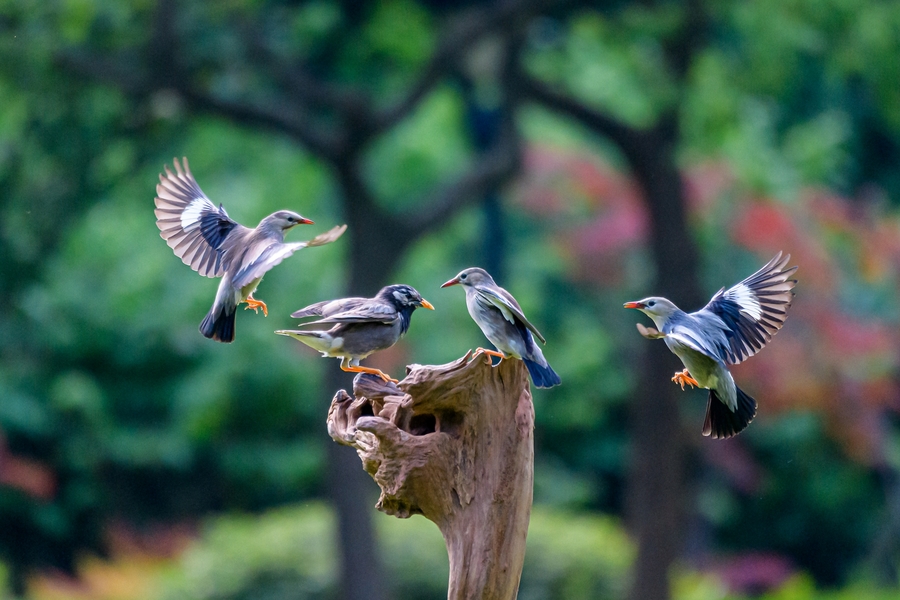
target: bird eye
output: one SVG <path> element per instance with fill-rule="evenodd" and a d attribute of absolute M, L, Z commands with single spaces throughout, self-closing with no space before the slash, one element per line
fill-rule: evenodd
<path fill-rule="evenodd" d="M 655 306 L 656 302 L 655 301 L 651 301 L 649 302 L 648 303 L 648 307 L 652 307 Z"/>
<path fill-rule="evenodd" d="M 462 280 L 466 279 L 467 277 L 467 275 L 466 274 L 462 274 L 458 277 Z"/>

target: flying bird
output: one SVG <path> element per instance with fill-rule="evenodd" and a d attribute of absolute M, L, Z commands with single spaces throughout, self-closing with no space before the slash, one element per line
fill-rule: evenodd
<path fill-rule="evenodd" d="M 156 190 L 155 213 L 160 234 L 183 262 L 205 277 L 222 277 L 213 305 L 198 328 L 205 337 L 222 342 L 232 342 L 235 335 L 235 316 L 238 304 L 245 303 L 257 313 L 260 308 L 267 317 L 267 305 L 252 296 L 265 273 L 301 248 L 323 245 L 337 240 L 344 232 L 346 225 L 338 226 L 308 241 L 284 244 L 285 232 L 297 225 L 314 223 L 309 219 L 289 210 L 277 211 L 262 219 L 255 228 L 247 228 L 231 219 L 221 204 L 217 208 L 200 189 L 189 168 L 187 158 L 183 158 L 183 169 L 176 157 L 173 161 L 175 174 L 166 166 Z"/>
<path fill-rule="evenodd" d="M 500 352 L 491 351 L 480 348 L 476 351 L 502 358 L 512 357 L 523 360 L 535 386 L 539 388 L 549 388 L 561 383 L 559 376 L 549 365 L 540 348 L 535 342 L 535 337 L 545 344 L 546 340 L 538 330 L 525 317 L 519 304 L 509 292 L 495 283 L 492 277 L 484 269 L 473 267 L 461 271 L 457 276 L 443 284 L 442 288 L 454 285 L 462 285 L 465 291 L 468 312 L 487 338 Z"/>
<path fill-rule="evenodd" d="M 374 374 L 386 381 L 398 382 L 378 369 L 360 366 L 359 362 L 373 353 L 393 346 L 408 330 L 412 314 L 417 307 L 435 310 L 413 287 L 403 284 L 384 286 L 374 298 L 355 297 L 319 302 L 294 312 L 291 317 L 302 318 L 317 316 L 321 318 L 301 326 L 327 325 L 328 329 L 290 330 L 279 330 L 274 333 L 291 337 L 320 352 L 326 357 L 341 358 L 341 369 L 348 372 L 358 372 Z"/>
<path fill-rule="evenodd" d="M 792 290 L 797 282 L 790 278 L 798 267 L 786 267 L 791 257 L 780 252 L 757 272 L 730 288 L 719 290 L 705 307 L 695 313 L 686 313 L 666 298 L 650 297 L 634 302 L 626 302 L 623 307 L 641 310 L 652 319 L 657 329 L 647 328 L 638 323 L 639 332 L 649 339 L 663 339 L 670 350 L 679 357 L 686 368 L 671 379 L 683 388 L 685 384 L 710 390 L 702 434 L 721 439 L 732 437 L 744 429 L 756 415 L 758 402 L 737 387 L 727 365 L 737 364 L 759 352 L 783 326 L 794 295 Z"/>

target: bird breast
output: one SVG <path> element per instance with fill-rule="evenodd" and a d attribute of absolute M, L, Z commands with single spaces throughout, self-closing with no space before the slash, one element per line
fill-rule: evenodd
<path fill-rule="evenodd" d="M 377 351 L 390 347 L 400 339 L 401 327 L 400 318 L 388 324 L 382 323 L 355 323 L 338 326 L 332 330 L 332 335 L 343 337 L 343 353 L 354 357 L 363 358 Z"/>

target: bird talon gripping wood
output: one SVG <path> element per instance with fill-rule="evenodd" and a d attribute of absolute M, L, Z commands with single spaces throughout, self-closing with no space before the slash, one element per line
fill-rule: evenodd
<path fill-rule="evenodd" d="M 502 360 L 510 356 L 523 360 L 536 387 L 547 388 L 560 384 L 561 380 L 545 359 L 541 350 L 535 342 L 534 337 L 546 344 L 542 335 L 525 317 L 518 303 L 510 293 L 496 284 L 490 275 L 481 268 L 474 267 L 463 270 L 454 278 L 444 283 L 441 288 L 459 284 L 463 286 L 466 294 L 466 303 L 470 315 L 490 342 L 502 352 L 495 352 L 479 348 L 475 353 L 482 352 L 489 356 L 499 356 Z"/>
<path fill-rule="evenodd" d="M 297 318 L 316 316 L 323 317 L 318 320 L 303 324 L 303 326 L 328 325 L 330 329 L 290 330 L 279 330 L 274 333 L 291 337 L 329 357 L 341 358 L 341 369 L 348 372 L 367 373 L 380 376 L 385 382 L 399 382 L 378 369 L 360 366 L 358 362 L 373 353 L 393 346 L 408 330 L 412 314 L 417 307 L 435 310 L 413 287 L 401 284 L 386 286 L 373 298 L 352 297 L 316 303 L 294 312 L 291 316 Z"/>
<path fill-rule="evenodd" d="M 493 365 L 492 357 L 497 357 L 503 360 L 506 356 L 502 353 L 480 347 L 475 350 L 473 357 L 482 354 L 485 356 L 487 363 Z"/>
<path fill-rule="evenodd" d="M 222 277 L 213 305 L 200 325 L 200 332 L 207 338 L 226 343 L 233 341 L 235 333 L 235 317 L 238 304 L 245 301 L 255 311 L 260 307 L 267 316 L 267 305 L 251 298 L 263 276 L 272 268 L 301 248 L 326 244 L 337 240 L 346 229 L 345 225 L 334 228 L 308 241 L 284 244 L 285 232 L 297 225 L 314 222 L 292 211 L 282 210 L 265 217 L 254 229 L 244 227 L 230 218 L 221 203 L 217 208 L 198 186 L 184 157 L 182 164 L 174 158 L 175 174 L 166 166 L 156 190 L 155 213 L 161 236 L 183 262 L 202 275 L 208 277 Z"/>
<path fill-rule="evenodd" d="M 790 278 L 798 267 L 786 267 L 791 257 L 780 252 L 757 272 L 730 288 L 719 290 L 704 308 L 694 313 L 685 313 L 664 297 L 649 297 L 639 301 L 625 303 L 623 307 L 641 310 L 653 320 L 658 330 L 637 326 L 641 335 L 650 339 L 663 338 L 669 349 L 680 358 L 686 369 L 671 378 L 683 388 L 687 384 L 710 390 L 702 433 L 713 438 L 729 438 L 743 430 L 756 417 L 757 402 L 736 386 L 727 365 L 737 364 L 757 353 L 782 327 L 792 302 L 796 280 Z"/>

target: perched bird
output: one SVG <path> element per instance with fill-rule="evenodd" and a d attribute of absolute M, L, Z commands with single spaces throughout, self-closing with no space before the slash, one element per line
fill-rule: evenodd
<path fill-rule="evenodd" d="M 671 378 L 683 388 L 685 384 L 710 389 L 702 434 L 715 438 L 729 438 L 743 430 L 757 413 L 757 402 L 737 387 L 727 366 L 739 363 L 757 353 L 782 328 L 793 299 L 796 280 L 788 279 L 797 270 L 797 266 L 786 268 L 791 256 L 779 253 L 757 272 L 730 288 L 719 290 L 704 308 L 694 313 L 685 313 L 664 297 L 649 297 L 639 301 L 625 303 L 623 307 L 641 310 L 653 320 L 658 331 L 638 324 L 639 333 L 650 339 L 663 338 L 669 349 L 680 358 L 686 368 Z"/>
<path fill-rule="evenodd" d="M 373 353 L 393 346 L 408 330 L 412 314 L 418 306 L 434 311 L 433 306 L 427 301 L 411 286 L 399 284 L 383 287 L 374 298 L 353 297 L 316 303 L 294 312 L 291 316 L 297 318 L 318 316 L 322 319 L 302 324 L 306 326 L 330 325 L 330 329 L 296 330 L 277 330 L 276 334 L 289 336 L 318 351 L 324 356 L 341 358 L 341 369 L 350 372 L 370 373 L 381 377 L 386 381 L 398 382 L 378 369 L 360 366 L 358 362 Z"/>
<path fill-rule="evenodd" d="M 298 224 L 313 224 L 311 220 L 291 211 L 281 210 L 266 217 L 253 229 L 242 226 L 230 218 L 221 204 L 217 208 L 200 189 L 189 169 L 188 160 L 184 158 L 184 167 L 174 158 L 175 174 L 166 166 L 156 190 L 155 213 L 161 236 L 183 262 L 203 276 L 222 278 L 213 305 L 198 329 L 205 337 L 222 342 L 232 342 L 235 334 L 235 316 L 238 303 L 245 303 L 256 312 L 261 308 L 267 317 L 267 306 L 263 301 L 253 298 L 253 294 L 265 273 L 300 248 L 324 245 L 339 239 L 347 225 L 338 226 L 308 241 L 284 244 L 285 232 Z"/>
<path fill-rule="evenodd" d="M 454 278 L 444 283 L 441 288 L 459 284 L 464 287 L 468 312 L 487 338 L 500 352 L 491 351 L 479 348 L 479 352 L 502 358 L 510 356 L 523 360 L 536 387 L 541 388 L 549 388 L 561 383 L 559 376 L 550 366 L 535 341 L 534 336 L 543 343 L 547 342 L 537 328 L 528 321 L 514 297 L 503 288 L 497 285 L 489 273 L 480 268 L 474 267 L 463 270 Z"/>

